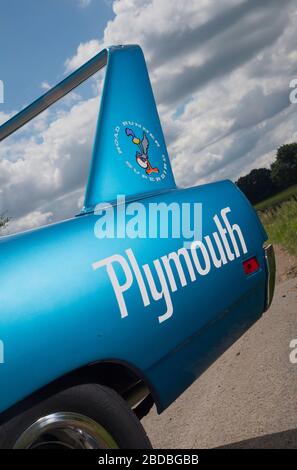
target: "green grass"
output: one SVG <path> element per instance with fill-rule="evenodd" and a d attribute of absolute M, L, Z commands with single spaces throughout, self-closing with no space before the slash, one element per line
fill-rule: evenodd
<path fill-rule="evenodd" d="M 297 201 L 289 201 L 283 203 L 280 208 L 273 212 L 264 213 L 260 215 L 262 221 L 269 237 L 270 242 L 281 245 L 291 253 L 297 255 Z"/>
<path fill-rule="evenodd" d="M 264 210 L 279 204 L 290 199 L 293 195 L 297 196 L 297 185 L 293 185 L 285 190 L 257 204 L 255 207 L 258 210 Z"/>

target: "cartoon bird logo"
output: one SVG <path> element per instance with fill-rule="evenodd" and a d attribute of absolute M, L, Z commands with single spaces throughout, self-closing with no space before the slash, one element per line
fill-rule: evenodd
<path fill-rule="evenodd" d="M 159 169 L 155 167 L 152 167 L 149 161 L 148 153 L 149 145 L 149 141 L 144 131 L 143 133 L 143 137 L 141 141 L 130 128 L 126 128 L 125 130 L 127 137 L 131 136 L 132 138 L 132 142 L 136 145 L 137 145 L 139 149 L 140 150 L 136 152 L 136 160 L 138 164 L 141 168 L 145 169 L 145 172 L 149 175 L 152 173 L 159 173 Z"/>

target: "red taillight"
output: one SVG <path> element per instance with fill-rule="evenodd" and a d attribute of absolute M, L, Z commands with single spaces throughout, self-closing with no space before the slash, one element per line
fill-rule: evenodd
<path fill-rule="evenodd" d="M 245 274 L 248 275 L 253 273 L 259 270 L 260 266 L 258 261 L 256 257 L 253 257 L 243 262 L 243 266 Z"/>

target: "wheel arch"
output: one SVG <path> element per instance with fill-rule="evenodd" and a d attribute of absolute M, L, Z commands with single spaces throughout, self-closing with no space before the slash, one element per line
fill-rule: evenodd
<path fill-rule="evenodd" d="M 149 397 L 150 409 L 155 403 L 158 411 L 160 411 L 160 404 L 157 392 L 154 387 L 141 371 L 132 364 L 125 361 L 114 359 L 103 359 L 83 366 L 65 374 L 32 393 L 0 414 L 0 423 L 1 425 L 20 414 L 42 402 L 44 400 L 62 391 L 77 385 L 93 383 L 110 387 L 122 396 L 125 400 L 129 401 L 129 392 L 133 392 L 134 388 L 138 390 L 142 387 L 145 387 L 148 393 L 147 398 Z"/>

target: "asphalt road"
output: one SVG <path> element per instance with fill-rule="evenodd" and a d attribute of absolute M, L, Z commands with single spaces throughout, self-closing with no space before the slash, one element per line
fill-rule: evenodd
<path fill-rule="evenodd" d="M 289 345 L 292 339 L 297 338 L 297 277 L 278 284 L 273 304 L 260 320 L 222 356 L 178 399 L 163 413 L 158 416 L 154 408 L 142 422 L 155 448 L 213 448 L 218 447 L 249 448 L 297 448 L 297 365 L 291 364 L 289 360 L 290 349 Z"/>

